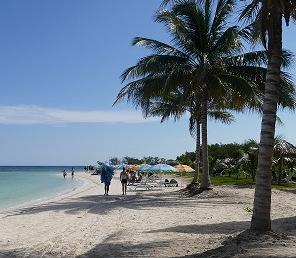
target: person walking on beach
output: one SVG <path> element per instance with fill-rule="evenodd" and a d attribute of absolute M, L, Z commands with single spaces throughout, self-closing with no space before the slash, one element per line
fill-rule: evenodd
<path fill-rule="evenodd" d="M 71 172 L 72 180 L 74 177 L 74 170 L 72 166 Z"/>
<path fill-rule="evenodd" d="M 124 167 L 123 170 L 120 174 L 120 179 L 122 186 L 122 195 L 126 195 L 127 185 L 128 178 L 128 174 L 126 172 Z"/>
<path fill-rule="evenodd" d="M 63 174 L 64 180 L 67 174 L 66 170 L 64 168 L 63 173 Z"/>
<path fill-rule="evenodd" d="M 111 182 L 112 179 L 114 174 L 113 168 L 104 164 L 101 167 L 101 182 L 104 183 L 104 187 L 105 193 L 103 194 L 109 196 L 109 189 Z"/>

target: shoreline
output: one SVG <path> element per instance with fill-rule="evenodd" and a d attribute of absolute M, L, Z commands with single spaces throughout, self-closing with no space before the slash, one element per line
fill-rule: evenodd
<path fill-rule="evenodd" d="M 88 179 L 82 176 L 84 172 L 82 171 L 76 171 L 75 176 L 79 182 L 77 183 L 81 184 L 73 188 L 64 190 L 60 192 L 55 193 L 51 196 L 47 196 L 43 197 L 19 204 L 6 208 L 0 208 L 0 218 L 7 215 L 8 214 L 16 212 L 22 209 L 26 209 L 30 208 L 34 206 L 41 205 L 45 204 L 49 202 L 61 200 L 65 198 L 69 197 L 73 194 L 74 194 L 78 191 L 86 187 L 88 183 Z"/>

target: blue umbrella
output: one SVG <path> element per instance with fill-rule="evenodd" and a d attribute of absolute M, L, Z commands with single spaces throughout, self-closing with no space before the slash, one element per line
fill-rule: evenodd
<path fill-rule="evenodd" d="M 152 166 L 149 171 L 154 172 L 175 172 L 177 171 L 176 168 L 173 167 L 169 165 L 165 164 L 159 164 Z"/>
<path fill-rule="evenodd" d="M 147 164 L 141 166 L 137 169 L 142 172 L 147 172 L 151 170 L 152 166 Z"/>
<path fill-rule="evenodd" d="M 101 171 L 101 182 L 107 184 L 105 183 L 110 184 L 114 174 L 114 169 L 112 167 L 105 164 L 102 164 L 100 169 Z"/>

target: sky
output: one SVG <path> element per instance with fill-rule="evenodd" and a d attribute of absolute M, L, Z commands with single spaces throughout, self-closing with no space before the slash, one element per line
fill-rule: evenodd
<path fill-rule="evenodd" d="M 130 104 L 122 103 L 112 106 L 118 92 L 122 86 L 120 76 L 124 69 L 135 64 L 137 60 L 149 52 L 137 47 L 131 46 L 131 39 L 136 36 L 143 36 L 168 41 L 166 31 L 162 25 L 153 22 L 153 15 L 159 6 L 161 0 L 111 0 L 107 1 L 89 0 L 0 0 L 0 165 L 80 165 L 95 164 L 97 160 L 104 161 L 112 157 L 132 156 L 140 158 L 144 156 L 156 156 L 175 159 L 177 155 L 194 150 L 194 139 L 188 134 L 188 116 L 176 122 L 170 121 L 161 124 L 158 118 L 144 120 L 140 111 L 133 108 Z M 209 143 L 243 142 L 250 138 L 258 140 L 260 131 L 260 117 L 255 114 L 238 114 L 233 125 L 224 125 L 211 121 L 209 125 Z M 285 125 L 277 128 L 277 133 L 282 135 L 289 141 L 296 144 L 296 131 L 295 114 L 281 111 L 280 116 Z M 294 36 L 296 25 L 292 24 L 289 28 L 284 30 L 284 47 L 296 52 Z M 289 71 L 295 75 L 294 67 Z"/>

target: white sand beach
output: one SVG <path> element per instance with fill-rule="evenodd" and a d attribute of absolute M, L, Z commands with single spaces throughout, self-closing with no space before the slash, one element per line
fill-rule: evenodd
<path fill-rule="evenodd" d="M 110 196 L 103 196 L 103 185 L 98 181 L 99 177 L 81 173 L 76 175 L 86 182 L 82 187 L 70 193 L 36 205 L 0 215 L 0 257 L 182 257 L 186 256 L 199 257 L 296 257 L 296 224 L 295 191 L 273 191 L 273 228 L 279 232 L 261 237 L 254 235 L 250 236 L 247 232 L 241 233 L 249 227 L 254 189 L 249 188 L 217 187 L 212 191 L 203 193 L 199 196 L 187 197 L 175 188 L 149 191 L 128 192 L 128 196 L 121 196 L 121 187 L 118 177 L 113 178 L 110 190 Z"/>

